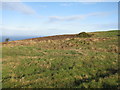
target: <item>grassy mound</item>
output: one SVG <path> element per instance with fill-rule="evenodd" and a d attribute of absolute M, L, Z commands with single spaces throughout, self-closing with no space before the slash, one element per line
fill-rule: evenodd
<path fill-rule="evenodd" d="M 76 35 L 79 37 L 91 37 L 92 35 L 85 32 L 82 32 Z"/>

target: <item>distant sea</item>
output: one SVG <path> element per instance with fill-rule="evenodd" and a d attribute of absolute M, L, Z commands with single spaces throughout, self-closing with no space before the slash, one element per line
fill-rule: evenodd
<path fill-rule="evenodd" d="M 34 38 L 38 38 L 38 37 L 38 36 L 6 36 L 2 36 L 2 40 L 0 36 L 0 42 L 4 42 L 6 38 L 9 38 L 9 41 L 21 40 Z M 39 36 L 39 37 L 42 37 L 44 36 Z"/>

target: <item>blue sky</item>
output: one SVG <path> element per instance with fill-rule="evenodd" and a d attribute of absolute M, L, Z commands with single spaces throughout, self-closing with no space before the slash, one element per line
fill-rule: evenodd
<path fill-rule="evenodd" d="M 81 2 L 56 2 L 57 3 L 53 2 L 5 2 L 1 5 L 3 5 L 2 10 L 2 24 L 3 22 L 2 28 L 1 26 L 3 36 L 47 36 L 51 35 L 68 34 L 72 34 L 82 32 L 84 31 L 87 32 L 99 31 L 114 30 L 118 28 L 117 22 L 118 24 L 118 3 L 116 2 L 93 2 L 89 3 Z"/>

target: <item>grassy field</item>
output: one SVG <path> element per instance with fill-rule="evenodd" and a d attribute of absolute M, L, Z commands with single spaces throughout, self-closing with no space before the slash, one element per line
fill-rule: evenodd
<path fill-rule="evenodd" d="M 71 38 L 67 38 L 52 40 L 29 40 L 11 41 L 6 43 L 2 45 L 2 84 L 3 88 L 118 88 L 118 82 L 119 84 L 118 75 L 118 31 L 107 31 L 103 32 L 94 32 L 89 34 L 95 34 L 91 37 L 87 38 L 77 37 Z"/>

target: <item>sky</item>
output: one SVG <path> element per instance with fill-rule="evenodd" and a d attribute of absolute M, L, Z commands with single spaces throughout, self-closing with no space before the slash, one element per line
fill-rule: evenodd
<path fill-rule="evenodd" d="M 0 6 L 0 12 L 2 16 L 2 25 L 0 28 L 1 31 L 2 29 L 2 35 L 5 36 L 49 36 L 54 35 L 69 34 L 73 34 L 83 32 L 93 32 L 98 31 L 117 30 L 118 28 L 118 3 L 116 2 L 3 2 L 2 5 L 2 9 Z"/>

